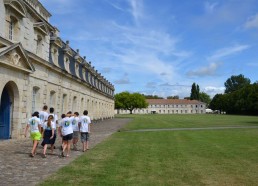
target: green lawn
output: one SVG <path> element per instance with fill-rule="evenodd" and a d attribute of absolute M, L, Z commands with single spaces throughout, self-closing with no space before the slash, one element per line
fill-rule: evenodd
<path fill-rule="evenodd" d="M 56 173 L 40 185 L 148 185 L 235 185 L 257 185 L 258 177 L 258 129 L 224 129 L 221 130 L 170 131 L 142 132 L 118 132 L 112 135 L 109 139 L 98 145 L 90 151 Z M 154 128 L 170 128 L 224 126 L 258 126 L 258 117 L 243 116 L 211 115 L 129 115 L 121 117 L 133 117 L 134 119 L 123 131 L 128 130 Z"/>
<path fill-rule="evenodd" d="M 257 116 L 245 116 L 223 115 L 213 114 L 181 115 L 169 115 L 158 114 L 154 115 L 117 115 L 117 117 L 130 117 L 134 118 L 134 121 L 124 129 L 127 130 L 144 129 L 163 128 L 178 128 L 201 127 L 211 127 L 234 126 L 258 126 L 258 121 Z"/>

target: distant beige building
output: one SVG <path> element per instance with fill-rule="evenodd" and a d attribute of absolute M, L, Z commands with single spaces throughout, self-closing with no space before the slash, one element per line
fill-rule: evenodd
<path fill-rule="evenodd" d="M 19 138 L 23 136 L 25 127 L 29 118 L 34 111 L 40 111 L 45 104 L 50 107 L 54 107 L 59 116 L 68 111 L 78 111 L 81 115 L 83 110 L 87 109 L 92 119 L 99 119 L 112 118 L 114 115 L 114 86 L 99 73 L 85 58 L 80 55 L 79 50 L 74 50 L 69 45 L 69 41 L 65 42 L 60 38 L 58 29 L 53 26 L 48 22 L 51 15 L 42 5 L 38 0 L 0 0 L 0 94 L 1 98 L 0 105 L 0 139 Z"/>
<path fill-rule="evenodd" d="M 146 109 L 134 109 L 133 114 L 181 114 L 204 114 L 206 109 L 206 104 L 202 102 L 196 100 L 176 99 L 146 99 L 149 105 Z M 130 114 L 130 110 L 121 110 L 120 109 L 119 114 Z"/>

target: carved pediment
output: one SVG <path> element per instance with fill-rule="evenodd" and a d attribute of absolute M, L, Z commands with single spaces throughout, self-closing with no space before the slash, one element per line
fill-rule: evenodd
<path fill-rule="evenodd" d="M 34 28 L 38 30 L 40 32 L 45 35 L 48 35 L 48 29 L 46 25 L 46 23 L 42 22 L 38 22 L 33 24 Z"/>
<path fill-rule="evenodd" d="M 29 60 L 26 54 L 26 51 L 25 51 L 20 43 L 18 43 L 7 47 L 5 47 L 0 50 L 0 64 L 5 65 L 11 68 L 15 68 L 15 69 L 24 71 L 30 73 L 34 72 L 35 70 L 34 66 L 32 64 Z"/>
<path fill-rule="evenodd" d="M 57 37 L 54 42 L 58 47 L 62 48 L 63 46 L 62 40 L 58 37 Z"/>
<path fill-rule="evenodd" d="M 15 11 L 22 17 L 26 17 L 26 12 L 27 12 L 25 7 L 22 1 L 16 0 L 4 0 L 4 4 L 7 6 L 8 6 Z"/>

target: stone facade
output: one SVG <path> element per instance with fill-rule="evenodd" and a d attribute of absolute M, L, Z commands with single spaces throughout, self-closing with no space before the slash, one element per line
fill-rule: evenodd
<path fill-rule="evenodd" d="M 114 117 L 114 86 L 99 73 L 85 57 L 81 57 L 78 50 L 72 49 L 69 45 L 69 41 L 64 42 L 59 36 L 59 30 L 49 23 L 49 19 L 51 15 L 42 5 L 38 0 L 0 0 L 0 93 L 1 97 L 0 108 L 0 139 L 19 138 L 23 136 L 25 127 L 29 118 L 34 111 L 40 111 L 45 104 L 54 108 L 59 117 L 63 113 L 70 111 L 77 111 L 81 114 L 86 108 L 93 120 L 110 118 Z"/>
<path fill-rule="evenodd" d="M 206 104 L 202 102 L 196 100 L 176 99 L 146 99 L 148 106 L 146 109 L 137 109 L 133 110 L 133 114 L 205 114 L 206 112 Z M 130 114 L 130 110 L 119 110 L 119 114 Z"/>

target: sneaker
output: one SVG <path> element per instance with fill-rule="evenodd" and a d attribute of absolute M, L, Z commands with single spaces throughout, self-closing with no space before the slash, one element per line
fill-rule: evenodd
<path fill-rule="evenodd" d="M 46 155 L 44 154 L 43 153 L 42 158 L 46 158 Z"/>
<path fill-rule="evenodd" d="M 65 157 L 64 153 L 62 151 L 61 156 L 61 157 Z"/>
<path fill-rule="evenodd" d="M 30 155 L 30 157 L 34 157 L 34 154 L 30 153 L 29 157 Z"/>

